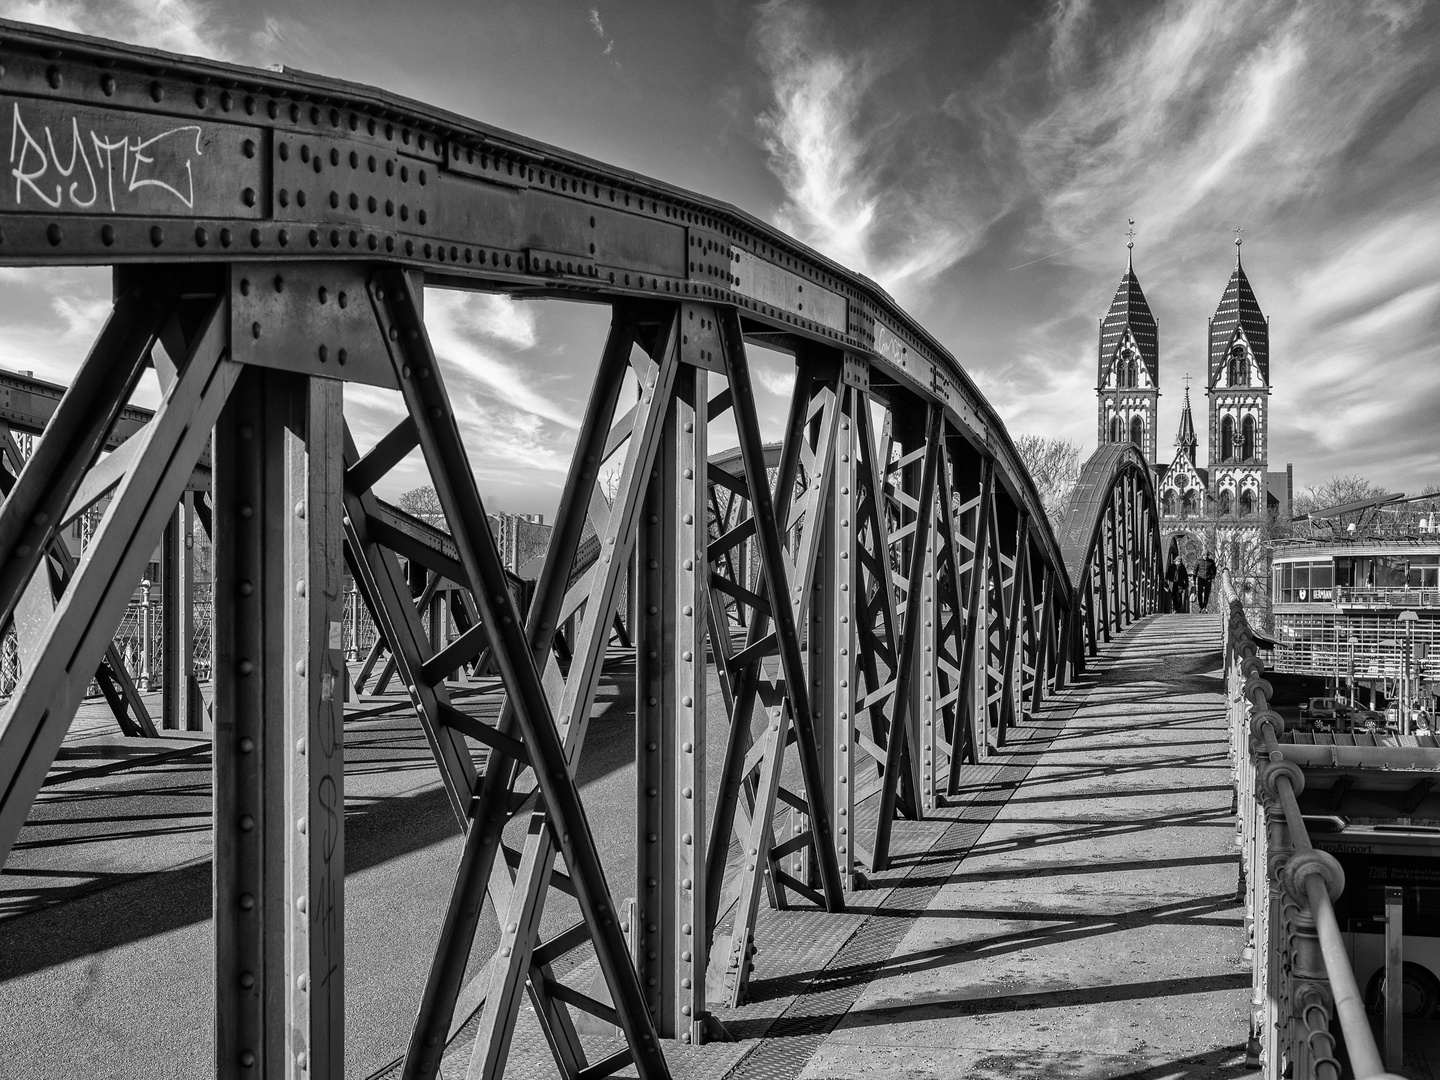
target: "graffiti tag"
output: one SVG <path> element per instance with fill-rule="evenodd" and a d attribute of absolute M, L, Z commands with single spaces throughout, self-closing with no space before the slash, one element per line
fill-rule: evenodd
<path fill-rule="evenodd" d="M 57 134 L 47 122 L 26 121 L 19 102 L 14 102 L 9 160 L 15 206 L 25 206 L 89 210 L 98 206 L 117 212 L 117 194 L 125 204 L 125 196 L 156 188 L 192 211 L 195 203 L 194 160 L 203 156 L 201 125 L 180 125 L 146 136 L 106 132 L 89 125 L 82 129 L 79 116 L 69 116 L 68 130 L 62 120 Z"/>

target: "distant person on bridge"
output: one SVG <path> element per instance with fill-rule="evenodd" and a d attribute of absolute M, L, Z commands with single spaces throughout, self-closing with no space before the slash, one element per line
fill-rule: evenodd
<path fill-rule="evenodd" d="M 1208 549 L 1196 565 L 1195 574 L 1196 597 L 1200 612 L 1206 612 L 1213 582 L 1217 572 L 1216 563 Z"/>
<path fill-rule="evenodd" d="M 1172 610 L 1177 613 L 1189 612 L 1189 599 L 1190 585 L 1189 574 L 1183 558 L 1177 558 L 1172 566 L 1173 573 L 1172 586 Z"/>

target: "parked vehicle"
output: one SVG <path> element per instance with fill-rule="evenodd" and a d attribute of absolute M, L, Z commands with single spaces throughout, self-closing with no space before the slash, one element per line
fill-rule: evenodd
<path fill-rule="evenodd" d="M 1338 699 L 1331 697 L 1311 697 L 1301 703 L 1299 707 L 1299 714 L 1302 719 L 1326 719 L 1333 720 L 1339 717 L 1344 707 Z"/>
<path fill-rule="evenodd" d="M 1308 727 L 1311 731 L 1328 733 L 1336 731 L 1346 734 L 1359 732 L 1372 733 L 1385 729 L 1395 730 L 1383 714 L 1375 710 L 1355 706 L 1343 699 L 1332 697 L 1312 697 L 1300 703 L 1299 714 L 1302 721 L 1308 721 Z"/>
<path fill-rule="evenodd" d="M 1388 885 L 1402 887 L 1403 1015 L 1408 1019 L 1433 1019 L 1440 1015 L 1440 828 L 1403 825 L 1353 825 L 1346 822 L 1337 831 L 1312 830 L 1314 845 L 1335 855 L 1345 872 L 1346 888 L 1336 903 L 1336 918 L 1345 937 L 1352 966 L 1369 1010 L 1382 1013 L 1386 990 L 1384 974 L 1385 890 Z M 1327 818 L 1327 822 L 1344 822 L 1338 818 Z"/>

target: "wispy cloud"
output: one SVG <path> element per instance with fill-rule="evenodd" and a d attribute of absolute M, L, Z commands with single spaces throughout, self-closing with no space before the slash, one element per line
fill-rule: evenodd
<path fill-rule="evenodd" d="M 1032 231 L 1037 242 L 1062 245 L 1080 242 L 1129 213 L 1142 221 L 1147 244 L 1162 245 L 1226 208 L 1256 221 L 1322 182 L 1323 171 L 1364 129 L 1381 103 L 1426 59 L 1398 48 L 1396 36 L 1419 14 L 1419 4 L 1300 5 L 1259 2 L 1237 6 L 1220 0 L 1194 0 L 1153 9 L 1153 14 L 1128 21 L 1124 35 L 1098 23 L 1086 3 L 1060 3 L 1029 45 L 1016 50 L 1001 67 L 1008 74 L 971 103 L 987 116 L 998 145 L 1011 144 L 1024 187 L 1036 193 L 1043 209 L 1042 227 Z M 1034 95 L 1013 94 L 1037 48 L 1045 53 L 1043 108 L 1033 111 Z"/>
<path fill-rule="evenodd" d="M 752 38 L 770 82 L 772 104 L 757 120 L 770 168 L 784 188 L 785 201 L 775 214 L 776 224 L 848 267 L 865 273 L 889 288 L 927 281 L 961 256 L 977 230 L 957 199 L 957 186 L 940 171 L 918 170 L 919 183 L 905 183 L 895 157 L 901 140 L 900 107 L 865 120 L 877 81 L 891 62 L 876 51 L 842 49 L 830 41 L 820 9 L 799 0 L 771 0 L 761 7 Z"/>
<path fill-rule="evenodd" d="M 168 51 L 226 60 L 236 60 L 225 25 L 214 17 L 211 5 L 195 0 L 110 0 L 102 4 L 87 3 L 82 0 L 6 0 L 0 7 L 5 18 L 98 36 L 136 42 Z"/>
<path fill-rule="evenodd" d="M 1141 10 L 1118 31 L 1114 17 L 1090 2 L 1058 2 L 1044 21 L 1014 40 L 974 92 L 954 94 L 946 109 L 984 128 L 986 164 L 1005 181 L 1017 228 L 1003 273 L 1030 306 L 992 357 L 978 357 L 977 379 L 1017 430 L 1048 431 L 1093 441 L 1094 319 L 1103 312 L 1122 266 L 1125 218 L 1139 219 L 1137 266 L 1162 325 L 1162 457 L 1179 415 L 1179 374 L 1203 369 L 1203 319 L 1213 311 L 1229 268 L 1229 228 L 1247 225 L 1246 264 L 1272 325 L 1271 467 L 1293 459 L 1302 473 L 1374 471 L 1376 480 L 1423 457 L 1407 416 L 1418 402 L 1440 402 L 1440 376 L 1431 376 L 1439 343 L 1440 228 L 1431 224 L 1440 181 L 1433 163 L 1440 106 L 1431 77 L 1437 39 L 1434 12 L 1417 2 L 1310 5 L 1264 0 L 1238 6 L 1218 0 L 1186 0 Z"/>
<path fill-rule="evenodd" d="M 610 56 L 615 50 L 615 40 L 607 35 L 598 8 L 591 7 L 589 11 L 589 24 L 596 36 L 606 43 L 601 55 Z M 613 62 L 619 67 L 619 60 Z"/>
<path fill-rule="evenodd" d="M 523 370 L 486 345 L 487 340 L 512 348 L 527 348 L 534 344 L 534 321 L 509 298 L 431 289 L 426 295 L 426 325 L 437 355 L 488 389 L 495 397 L 514 408 L 571 429 L 579 428 L 579 418 L 569 409 L 527 381 Z"/>

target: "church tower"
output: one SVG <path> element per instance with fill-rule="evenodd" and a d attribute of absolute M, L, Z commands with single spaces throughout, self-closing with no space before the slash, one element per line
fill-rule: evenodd
<path fill-rule="evenodd" d="M 1151 467 L 1156 463 L 1159 384 L 1158 359 L 1158 327 L 1133 268 L 1133 234 L 1132 230 L 1126 269 L 1106 316 L 1100 320 L 1097 387 L 1098 407 L 1098 444 L 1134 441 Z"/>
<path fill-rule="evenodd" d="M 1268 456 L 1268 400 L 1270 392 L 1268 321 L 1261 310 L 1240 261 L 1240 239 L 1237 232 L 1235 266 L 1221 300 L 1209 324 L 1209 366 L 1207 388 L 1209 403 L 1209 476 L 1214 512 L 1220 517 L 1254 517 L 1262 521 L 1266 508 L 1266 479 Z"/>

